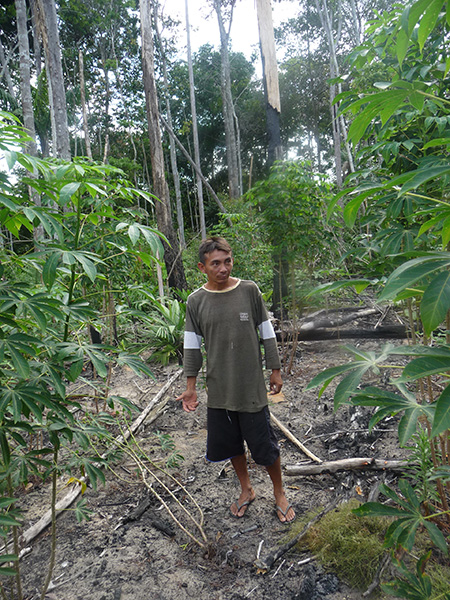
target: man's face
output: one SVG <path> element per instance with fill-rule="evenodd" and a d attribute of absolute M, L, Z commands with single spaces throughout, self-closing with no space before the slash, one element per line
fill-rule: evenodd
<path fill-rule="evenodd" d="M 200 271 L 206 274 L 208 278 L 208 283 L 217 289 L 226 288 L 227 286 L 233 265 L 233 259 L 231 254 L 221 250 L 215 250 L 205 255 L 205 264 L 199 262 L 198 267 Z"/>

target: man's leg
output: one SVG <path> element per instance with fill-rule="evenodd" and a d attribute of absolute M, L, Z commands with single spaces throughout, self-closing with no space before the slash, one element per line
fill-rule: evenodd
<path fill-rule="evenodd" d="M 295 516 L 295 511 L 290 506 L 285 494 L 282 483 L 281 461 L 279 456 L 276 461 L 271 465 L 266 467 L 273 484 L 274 493 L 277 509 L 277 514 L 281 522 L 290 522 L 294 520 Z"/>
<path fill-rule="evenodd" d="M 232 504 L 230 508 L 233 515 L 237 517 L 242 517 L 245 513 L 248 507 L 249 503 L 255 499 L 255 493 L 251 484 L 247 466 L 247 458 L 245 454 L 233 457 L 231 461 L 241 486 L 241 493 L 237 501 Z"/>

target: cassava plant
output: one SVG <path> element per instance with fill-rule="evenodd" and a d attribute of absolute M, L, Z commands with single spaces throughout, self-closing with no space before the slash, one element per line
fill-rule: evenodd
<path fill-rule="evenodd" d="M 397 491 L 383 484 L 380 489 L 391 504 L 367 503 L 357 510 L 358 514 L 391 516 L 394 520 L 386 532 L 385 544 L 397 552 L 397 562 L 401 578 L 383 588 L 399 597 L 423 600 L 434 597 L 430 581 L 424 572 L 429 556 L 425 555 L 418 561 L 415 573 L 410 572 L 399 555 L 412 552 L 417 531 L 426 530 L 432 543 L 444 554 L 448 553 L 447 534 L 450 523 L 449 501 L 450 489 L 450 389 L 448 375 L 450 368 L 449 312 L 450 308 L 450 251 L 449 155 L 450 133 L 448 86 L 449 59 L 447 55 L 450 20 L 449 2 L 420 0 L 404 7 L 398 6 L 390 13 L 385 13 L 369 25 L 368 42 L 354 53 L 354 65 L 362 71 L 363 64 L 378 65 L 386 80 L 377 82 L 371 90 L 351 90 L 339 98 L 342 110 L 354 116 L 348 135 L 355 146 L 360 145 L 361 169 L 349 178 L 349 186 L 330 203 L 330 212 L 340 210 L 339 203 L 345 198 L 343 216 L 347 226 L 354 228 L 357 266 L 358 285 L 374 284 L 381 289 L 377 300 L 405 307 L 411 329 L 411 345 L 399 347 L 385 346 L 380 356 L 349 347 L 356 360 L 321 373 L 310 382 L 309 387 L 320 386 L 322 392 L 337 377 L 341 378 L 335 393 L 335 408 L 347 404 L 376 407 L 369 428 L 387 416 L 401 414 L 398 429 L 400 444 L 405 445 L 421 426 L 426 433 L 432 468 L 422 472 L 422 482 L 414 488 L 407 479 L 400 480 Z M 391 389 L 372 387 L 360 388 L 364 374 L 371 369 L 378 373 L 386 368 L 397 373 L 390 381 Z M 400 354 L 410 360 L 405 367 L 393 364 L 392 358 Z M 449 598 L 449 593 L 438 597 Z"/>
<path fill-rule="evenodd" d="M 89 454 L 90 440 L 94 436 L 106 437 L 110 421 L 99 416 L 86 422 L 74 419 L 72 408 L 82 409 L 69 394 L 68 386 L 79 377 L 86 361 L 91 362 L 103 383 L 101 393 L 106 407 L 122 400 L 108 397 L 107 377 L 111 364 L 127 365 L 137 373 L 151 376 L 151 372 L 140 358 L 123 351 L 117 346 L 90 342 L 87 335 L 88 323 L 98 320 L 104 281 L 116 295 L 124 294 L 127 281 L 120 278 L 138 259 L 151 266 L 158 249 L 161 253 L 160 234 L 154 229 L 140 223 L 138 214 L 132 208 L 134 199 L 141 193 L 124 180 L 117 169 L 80 160 L 64 163 L 34 158 L 15 150 L 27 137 L 12 116 L 0 113 L 0 145 L 11 169 L 18 164 L 17 181 L 5 172 L 0 175 L 0 221 L 2 237 L 0 279 L 0 486 L 3 496 L 0 506 L 0 526 L 5 542 L 2 552 L 0 574 L 9 578 L 1 583 L 1 596 L 23 600 L 20 572 L 18 533 L 20 518 L 15 499 L 18 486 L 26 483 L 31 475 L 52 479 L 52 551 L 41 597 L 44 597 L 54 563 L 56 482 L 61 471 L 87 476 L 94 485 L 103 479 L 97 456 Z M 76 511 L 80 517 L 85 512 L 82 502 Z M 69 453 L 72 457 L 67 465 L 61 458 Z M 27 239 L 28 252 L 23 252 L 21 243 Z M 35 205 L 31 199 L 38 196 L 40 203 Z M 28 195 L 27 186 L 34 190 L 34 195 Z"/>

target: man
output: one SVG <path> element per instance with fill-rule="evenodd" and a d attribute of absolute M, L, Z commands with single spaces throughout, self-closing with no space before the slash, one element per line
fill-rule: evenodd
<path fill-rule="evenodd" d="M 286 497 L 282 483 L 280 453 L 270 422 L 260 347 L 260 337 L 264 345 L 266 368 L 271 369 L 270 388 L 272 394 L 280 392 L 282 384 L 276 338 L 259 290 L 255 283 L 231 277 L 233 262 L 232 251 L 227 241 L 219 237 L 211 237 L 200 244 L 198 269 L 207 276 L 207 283 L 189 296 L 187 304 L 186 325 L 184 348 L 184 370 L 187 377 L 187 389 L 176 399 L 181 401 L 186 412 L 194 411 L 197 407 L 196 379 L 202 364 L 201 343 L 203 338 L 207 357 L 208 421 L 207 459 L 214 462 L 230 459 L 241 485 L 241 495 L 230 507 L 232 515 L 241 518 L 255 498 L 255 493 L 250 481 L 244 445 L 245 440 L 256 463 L 264 465 L 272 481 L 277 515 L 281 522 L 292 522 L 296 515 Z"/>

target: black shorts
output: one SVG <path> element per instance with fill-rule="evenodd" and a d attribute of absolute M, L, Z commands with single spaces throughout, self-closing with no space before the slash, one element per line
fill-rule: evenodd
<path fill-rule="evenodd" d="M 227 460 L 245 453 L 244 442 L 246 442 L 254 461 L 259 465 L 270 466 L 276 461 L 280 454 L 278 444 L 270 422 L 270 414 L 267 406 L 257 413 L 244 413 L 220 409 L 208 408 L 208 430 L 206 458 L 212 462 Z"/>

